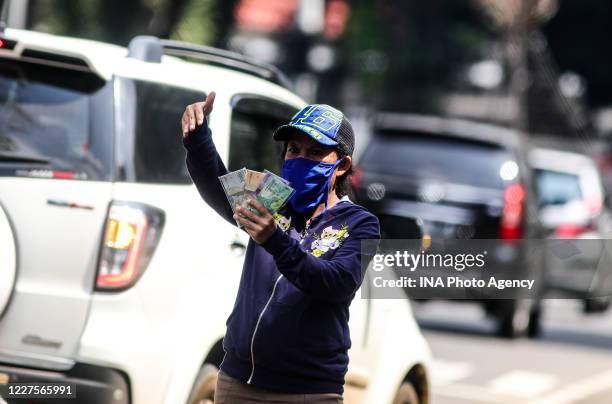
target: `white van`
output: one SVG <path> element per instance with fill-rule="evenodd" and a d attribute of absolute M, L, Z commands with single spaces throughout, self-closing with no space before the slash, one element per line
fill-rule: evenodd
<path fill-rule="evenodd" d="M 273 129 L 306 103 L 288 89 L 284 77 L 274 68 L 222 50 L 148 37 L 136 37 L 127 49 L 98 42 L 9 29 L 0 38 L 0 382 L 75 382 L 79 403 L 200 403 L 212 400 L 226 322 L 236 295 L 248 235 L 226 222 L 202 201 L 187 172 L 179 122 L 186 105 L 204 99 L 203 89 L 216 89 L 217 98 L 210 123 L 218 150 L 230 170 L 240 167 L 277 169 L 281 155 L 269 139 Z M 405 301 L 362 300 L 359 292 L 351 307 L 351 332 L 353 343 L 345 396 L 346 403 L 428 402 L 428 348 Z"/>

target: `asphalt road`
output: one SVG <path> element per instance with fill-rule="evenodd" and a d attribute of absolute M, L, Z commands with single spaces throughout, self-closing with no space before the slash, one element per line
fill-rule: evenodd
<path fill-rule="evenodd" d="M 433 302 L 422 304 L 413 304 L 414 313 L 432 349 L 435 359 L 431 370 L 433 382 L 433 404 L 567 404 L 571 403 L 588 404 L 612 404 L 612 310 L 602 314 L 588 315 L 582 314 L 579 302 L 570 300 L 548 300 L 545 305 L 543 335 L 537 339 L 504 340 L 493 336 L 493 323 L 486 319 L 477 305 L 465 303 Z"/>

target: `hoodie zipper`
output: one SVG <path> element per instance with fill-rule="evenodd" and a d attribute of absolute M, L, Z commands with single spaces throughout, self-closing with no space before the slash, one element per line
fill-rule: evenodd
<path fill-rule="evenodd" d="M 255 368 L 254 355 L 254 340 L 256 336 L 259 325 L 264 314 L 267 309 L 273 298 L 278 284 L 283 275 L 282 274 L 278 276 L 275 282 L 271 293 L 267 301 L 259 315 L 254 329 L 253 335 L 251 339 L 250 349 L 251 353 L 251 361 L 252 367 L 250 375 L 247 381 L 247 384 L 251 384 L 254 373 Z M 307 223 L 300 235 L 300 244 L 304 241 L 308 235 L 308 231 L 311 223 Z"/>
<path fill-rule="evenodd" d="M 272 291 L 269 298 L 266 303 L 261 312 L 256 323 L 250 345 L 251 355 L 252 368 L 251 373 L 248 380 L 247 379 L 247 384 L 251 384 L 252 379 L 254 374 L 255 367 L 254 356 L 254 351 L 253 347 L 254 345 L 254 341 L 261 319 L 263 315 L 267 309 L 274 296 L 277 285 L 283 275 L 281 274 L 277 279 L 274 284 Z"/>
<path fill-rule="evenodd" d="M 282 274 L 278 276 L 275 282 L 271 293 L 267 301 L 259 315 L 256 323 L 250 345 L 251 357 L 251 361 L 252 367 L 250 375 L 246 383 L 251 384 L 254 373 L 255 368 L 254 355 L 254 341 L 259 325 L 264 314 L 267 309 L 273 298 L 278 284 L 283 275 Z M 308 231 L 312 223 L 312 219 L 311 222 L 306 224 L 303 230 L 300 234 L 300 245 L 309 235 Z M 345 201 L 342 198 L 341 201 Z M 320 217 L 321 215 L 317 216 Z"/>

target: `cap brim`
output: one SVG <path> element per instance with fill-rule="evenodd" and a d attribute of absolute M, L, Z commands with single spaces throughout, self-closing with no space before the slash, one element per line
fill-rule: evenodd
<path fill-rule="evenodd" d="M 273 139 L 279 141 L 286 140 L 289 133 L 293 130 L 298 130 L 306 134 L 314 140 L 324 145 L 331 146 L 335 146 L 339 144 L 336 141 L 328 137 L 308 126 L 302 125 L 292 125 L 288 124 L 280 127 L 275 131 L 273 135 Z"/>

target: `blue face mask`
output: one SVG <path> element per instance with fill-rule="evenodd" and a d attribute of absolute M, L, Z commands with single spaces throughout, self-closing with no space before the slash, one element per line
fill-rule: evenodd
<path fill-rule="evenodd" d="M 295 158 L 283 161 L 282 170 L 282 177 L 290 182 L 291 186 L 296 190 L 289 202 L 296 211 L 305 216 L 313 212 L 318 205 L 323 201 L 325 202 L 325 211 L 327 208 L 327 202 L 332 174 L 342 159 L 332 163 L 319 162 L 301 157 Z"/>

